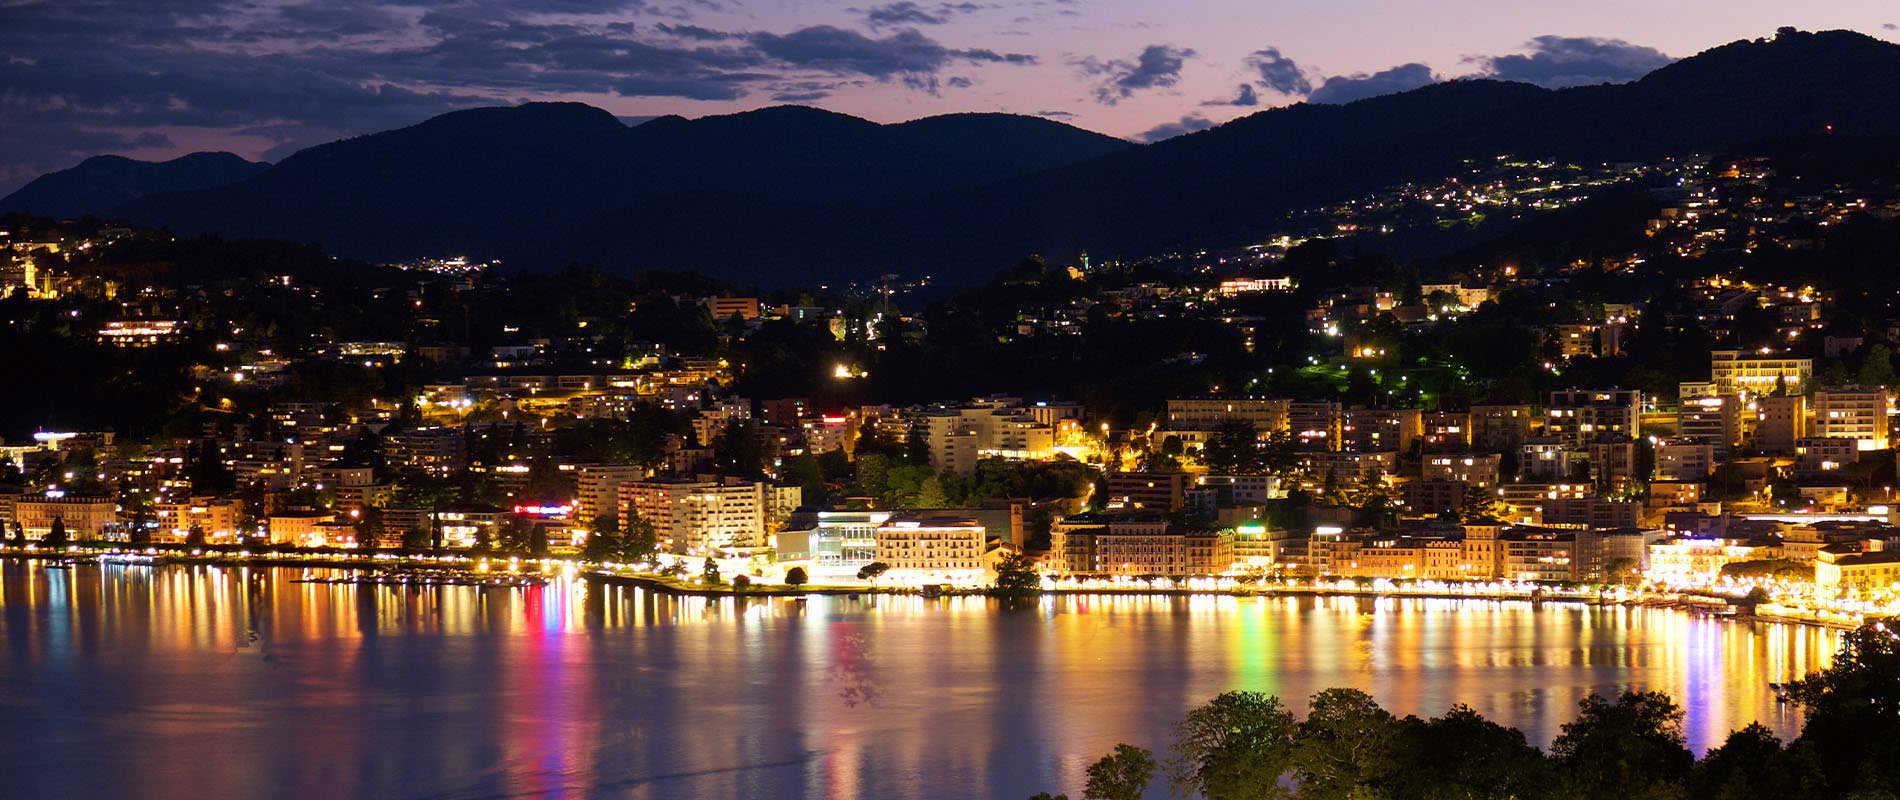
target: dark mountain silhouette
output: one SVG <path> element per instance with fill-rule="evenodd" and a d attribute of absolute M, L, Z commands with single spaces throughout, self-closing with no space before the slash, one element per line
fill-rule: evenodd
<path fill-rule="evenodd" d="M 789 106 L 691 120 L 668 115 L 628 128 L 604 111 L 578 103 L 535 103 L 450 113 L 407 128 L 304 149 L 250 180 L 210 190 L 147 196 L 120 209 L 134 220 L 164 224 L 176 230 L 318 242 L 342 255 L 375 259 L 462 253 L 539 265 L 607 256 L 607 263 L 657 267 L 686 262 L 717 274 L 747 274 L 746 266 L 689 259 L 703 237 L 712 241 L 699 255 L 717 254 L 728 240 L 766 249 L 798 210 L 898 202 L 910 196 L 974 186 L 1130 147 L 1126 142 L 1039 118 L 994 114 L 961 114 L 888 125 L 810 108 Z"/>
<path fill-rule="evenodd" d="M 1290 209 L 1345 200 L 1399 182 L 1444 176 L 1467 160 L 1505 153 L 1566 160 L 1623 161 L 1696 153 L 1827 131 L 1868 136 L 1900 134 L 1900 47 L 1853 32 L 1783 32 L 1774 39 L 1732 43 L 1664 67 L 1633 83 L 1557 90 L 1490 80 L 1453 81 L 1340 106 L 1300 105 L 1257 113 L 1215 128 L 1087 162 L 983 188 L 972 196 L 952 198 L 934 208 L 918 246 L 944 252 L 948 263 L 1000 258 L 1032 248 L 1063 260 L 1084 249 L 1098 256 L 1143 254 L 1259 240 Z M 991 252 L 965 249 L 960 237 L 982 229 L 993 242 L 1010 246 Z M 834 261 L 849 263 L 855 253 L 839 252 Z"/>
<path fill-rule="evenodd" d="M 246 181 L 212 190 L 145 197 L 120 208 L 129 217 L 178 229 L 318 242 L 342 255 L 372 258 L 465 252 L 537 267 L 581 259 L 614 268 L 694 269 L 725 277 L 779 284 L 834 280 L 896 272 L 937 274 L 952 282 L 973 282 L 1033 251 L 1062 262 L 1085 250 L 1102 258 L 1256 241 L 1288 210 L 1350 198 L 1397 182 L 1443 176 L 1467 160 L 1501 154 L 1592 161 L 1641 160 L 1828 133 L 1868 137 L 1900 135 L 1900 46 L 1848 31 L 1806 33 L 1785 29 L 1771 39 L 1736 42 L 1675 63 L 1632 83 L 1553 90 L 1493 80 L 1459 80 L 1340 106 L 1303 104 L 1255 114 L 1206 131 L 1138 147 L 1037 118 L 961 114 L 890 126 L 806 108 L 784 107 L 696 120 L 665 116 L 628 129 L 602 110 L 563 104 L 457 112 L 411 128 L 311 148 Z"/>
<path fill-rule="evenodd" d="M 0 200 L 0 213 L 26 212 L 49 217 L 67 217 L 106 211 L 141 196 L 155 193 L 200 189 L 230 184 L 269 168 L 267 163 L 251 162 L 228 152 L 199 152 L 162 162 L 151 162 L 110 155 L 92 157 L 71 168 L 42 175 Z"/>

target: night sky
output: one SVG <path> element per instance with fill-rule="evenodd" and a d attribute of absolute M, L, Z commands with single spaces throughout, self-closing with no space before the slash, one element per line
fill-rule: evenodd
<path fill-rule="evenodd" d="M 335 3 L 288 0 L 0 0 L 0 192 L 99 152 L 158 159 L 207 148 L 274 160 L 310 144 L 413 123 L 450 109 L 539 99 L 580 99 L 631 119 L 667 113 L 699 116 L 783 103 L 809 104 L 888 122 L 947 112 L 980 110 L 1038 114 L 1130 139 L 1153 140 L 1296 101 L 1339 102 L 1461 76 L 1490 75 L 1552 86 L 1630 80 L 1674 58 L 1737 39 L 1771 36 L 1775 27 L 1848 28 L 1894 40 L 1900 11 L 1890 0 L 1789 3 L 1761 0 L 1576 0 L 1572 2 L 1360 0 L 984 0 L 867 2 L 847 0 L 344 0 Z"/>

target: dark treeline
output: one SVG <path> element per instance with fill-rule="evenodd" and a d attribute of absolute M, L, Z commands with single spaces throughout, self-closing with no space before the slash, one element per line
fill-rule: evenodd
<path fill-rule="evenodd" d="M 1493 723 L 1462 704 L 1435 718 L 1398 717 L 1379 707 L 1372 697 L 1355 689 L 1328 689 L 1313 696 L 1306 719 L 1297 719 L 1276 697 L 1245 691 L 1228 692 L 1191 711 L 1177 724 L 1168 753 L 1159 759 L 1147 749 L 1122 743 L 1087 770 L 1083 797 L 1093 800 L 1138 800 L 1156 780 L 1165 781 L 1176 796 L 1223 800 L 1266 798 L 1309 800 L 1781 800 L 1792 798 L 1886 799 L 1900 797 L 1900 637 L 1884 622 L 1873 622 L 1847 635 L 1833 665 L 1787 687 L 1791 698 L 1808 713 L 1801 735 L 1786 744 L 1758 722 L 1736 731 L 1698 761 L 1684 742 L 1681 708 L 1663 692 L 1627 691 L 1615 698 L 1588 695 L 1547 752 L 1530 745 L 1520 731 Z M 1030 800 L 1067 798 L 1043 793 Z"/>

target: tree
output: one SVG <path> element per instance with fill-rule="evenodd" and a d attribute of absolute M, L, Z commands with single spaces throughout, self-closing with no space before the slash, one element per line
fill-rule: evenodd
<path fill-rule="evenodd" d="M 11 532 L 11 543 L 15 546 L 25 546 L 26 540 L 23 525 L 16 521 L 13 526 Z"/>
<path fill-rule="evenodd" d="M 1900 636 L 1895 633 L 1895 619 L 1872 620 L 1843 636 L 1841 649 L 1830 666 L 1788 686 L 1790 697 L 1807 710 L 1807 721 L 1791 749 L 1814 761 L 1826 791 L 1815 793 L 1822 796 L 1847 796 L 1856 790 L 1865 790 L 1871 798 L 1880 787 L 1900 784 Z"/>
<path fill-rule="evenodd" d="M 631 515 L 627 524 L 621 534 L 619 558 L 624 561 L 637 563 L 652 561 L 660 550 L 657 534 L 657 530 L 652 522 L 636 513 Z"/>
<path fill-rule="evenodd" d="M 69 543 L 69 538 L 62 517 L 54 517 L 48 534 L 42 538 L 41 543 L 51 548 L 65 548 Z"/>
<path fill-rule="evenodd" d="M 1668 796 L 1670 787 L 1681 784 L 1695 761 L 1685 744 L 1681 728 L 1683 712 L 1665 693 L 1629 690 L 1613 701 L 1593 693 L 1579 702 L 1580 717 L 1564 725 L 1550 751 L 1573 795 L 1581 800 L 1616 800 Z"/>
<path fill-rule="evenodd" d="M 401 543 L 401 550 L 408 554 L 413 554 L 427 551 L 431 547 L 432 536 L 428 529 L 421 527 L 414 527 L 404 532 Z"/>
<path fill-rule="evenodd" d="M 719 567 L 714 558 L 709 556 L 703 561 L 701 579 L 702 583 L 707 586 L 714 586 L 719 585 L 723 582 L 721 576 Z"/>
<path fill-rule="evenodd" d="M 1549 784 L 1549 763 L 1538 749 L 1528 744 L 1520 731 L 1490 722 L 1473 710 L 1459 704 L 1440 717 L 1422 721 L 1410 717 L 1400 722 L 1407 734 L 1406 765 L 1400 768 L 1393 796 L 1410 800 L 1490 800 L 1494 798 L 1522 798 L 1542 796 Z"/>
<path fill-rule="evenodd" d="M 1189 712 L 1177 726 L 1168 771 L 1176 792 L 1183 796 L 1202 794 L 1209 800 L 1240 800 L 1244 798 L 1285 798 L 1290 795 L 1279 784 L 1279 777 L 1290 768 L 1295 721 L 1275 697 L 1255 692 L 1235 691 L 1219 695 L 1205 705 Z"/>
<path fill-rule="evenodd" d="M 1760 723 L 1752 723 L 1733 732 L 1721 746 L 1713 749 L 1694 768 L 1689 779 L 1689 797 L 1693 800 L 1772 800 L 1800 796 L 1801 788 L 1788 768 L 1788 758 L 1779 738 Z"/>
<path fill-rule="evenodd" d="M 149 545 L 152 541 L 151 527 L 148 523 L 150 518 L 147 508 L 141 507 L 134 512 L 128 537 L 128 544 L 135 546 L 142 546 Z"/>
<path fill-rule="evenodd" d="M 1244 419 L 1229 419 L 1218 423 L 1215 430 L 1201 450 L 1201 460 L 1213 474 L 1229 475 L 1256 474 L 1264 469 L 1260 439 L 1252 423 Z"/>
<path fill-rule="evenodd" d="M 786 572 L 784 583 L 789 586 L 796 587 L 805 585 L 808 581 L 808 576 L 806 570 L 801 567 L 792 567 Z"/>
<path fill-rule="evenodd" d="M 1461 512 L 1461 519 L 1467 523 L 1476 523 L 1493 522 L 1504 519 L 1509 513 L 1508 508 L 1499 497 L 1496 491 L 1473 484 L 1466 486 Z"/>
<path fill-rule="evenodd" d="M 923 480 L 917 494 L 916 507 L 930 509 L 947 507 L 950 503 L 944 488 L 945 480 L 942 475 L 933 474 Z"/>
<path fill-rule="evenodd" d="M 1307 718 L 1298 725 L 1291 762 L 1299 787 L 1297 796 L 1303 800 L 1349 800 L 1353 798 L 1382 796 L 1401 770 L 1404 742 L 1398 721 L 1362 691 L 1334 687 L 1314 695 Z"/>
<path fill-rule="evenodd" d="M 875 584 L 878 579 L 889 570 L 889 565 L 882 562 L 871 562 L 860 568 L 857 574 L 857 579 L 869 581 Z"/>
<path fill-rule="evenodd" d="M 1140 800 L 1153 776 L 1157 765 L 1150 751 L 1123 743 L 1116 745 L 1113 751 L 1086 769 L 1087 779 L 1083 797 L 1089 800 Z"/>
<path fill-rule="evenodd" d="M 687 571 L 683 563 L 676 560 L 664 566 L 659 570 L 659 574 L 665 577 L 676 580 L 684 577 Z"/>
<path fill-rule="evenodd" d="M 1066 794 L 1051 794 L 1047 792 L 1040 792 L 1032 796 L 1028 800 L 1070 800 Z"/>
<path fill-rule="evenodd" d="M 185 540 L 186 545 L 194 547 L 203 547 L 206 543 L 206 534 L 201 525 L 194 524 L 188 530 Z"/>
<path fill-rule="evenodd" d="M 624 549 L 624 540 L 620 533 L 617 516 L 609 514 L 598 514 L 590 527 L 582 552 L 584 558 L 595 562 L 618 561 Z"/>
<path fill-rule="evenodd" d="M 1604 568 L 1604 576 L 1607 582 L 1626 585 L 1635 585 L 1640 583 L 1642 579 L 1639 559 L 1625 556 L 1609 559 Z"/>
<path fill-rule="evenodd" d="M 1857 383 L 1863 386 L 1874 387 L 1886 387 L 1895 384 L 1895 373 L 1893 368 L 1891 351 L 1884 344 L 1874 344 L 1865 352 L 1857 377 Z"/>
<path fill-rule="evenodd" d="M 762 471 L 764 464 L 764 451 L 760 444 L 757 425 L 748 419 L 728 424 L 711 442 L 714 452 L 714 460 L 724 474 L 737 476 L 756 476 Z"/>
<path fill-rule="evenodd" d="M 735 592 L 743 593 L 750 588 L 751 580 L 749 576 L 744 574 L 738 574 L 732 579 L 731 584 Z"/>
<path fill-rule="evenodd" d="M 1021 551 L 1013 551 L 1003 556 L 999 561 L 996 568 L 996 576 L 990 592 L 993 596 L 1019 596 L 1040 594 L 1041 588 L 1041 578 L 1035 567 L 1034 560 Z"/>

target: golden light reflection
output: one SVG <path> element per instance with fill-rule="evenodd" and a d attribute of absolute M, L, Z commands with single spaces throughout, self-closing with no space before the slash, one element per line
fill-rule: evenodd
<path fill-rule="evenodd" d="M 54 718 L 74 754 L 107 736 L 141 760 L 122 774 L 52 769 L 72 795 L 185 794 L 213 785 L 237 795 L 308 793 L 352 795 L 922 796 L 952 784 L 974 796 L 1020 796 L 1073 786 L 1083 767 L 1121 740 L 1165 749 L 1169 727 L 1187 709 L 1231 688 L 1275 693 L 1302 713 L 1310 694 L 1335 685 L 1366 689 L 1394 713 L 1434 715 L 1462 702 L 1547 746 L 1585 693 L 1635 686 L 1669 691 L 1687 710 L 1686 734 L 1698 750 L 1756 719 L 1788 737 L 1799 727 L 1795 710 L 1777 705 L 1766 684 L 1799 676 L 1832 656 L 1840 635 L 1817 627 L 1718 620 L 1659 609 L 1556 603 L 1418 598 L 1104 595 L 1051 596 L 1007 607 L 988 599 L 866 595 L 793 598 L 672 597 L 565 576 L 530 588 L 355 584 L 342 572 L 283 568 L 81 565 L 65 570 L 0 558 L 0 611 L 6 646 L 0 706 L 20 710 L 23 739 Z"/>

